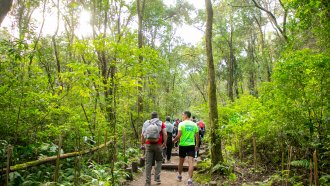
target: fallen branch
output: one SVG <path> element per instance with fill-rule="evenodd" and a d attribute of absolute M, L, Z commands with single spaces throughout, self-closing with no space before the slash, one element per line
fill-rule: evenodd
<path fill-rule="evenodd" d="M 20 170 L 39 165 L 50 162 L 55 161 L 56 161 L 57 157 L 57 156 L 58 155 L 44 158 L 37 160 L 32 161 L 24 163 L 11 166 L 10 167 L 9 172 L 12 172 Z M 87 154 L 96 151 L 105 147 L 112 143 L 112 141 L 108 141 L 107 143 L 104 143 L 96 147 L 89 149 L 77 152 L 73 152 L 64 154 L 61 154 L 59 158 L 62 159 L 64 159 L 77 156 Z M 5 174 L 7 170 L 5 167 L 4 169 L 0 169 L 0 175 L 3 174 Z"/>

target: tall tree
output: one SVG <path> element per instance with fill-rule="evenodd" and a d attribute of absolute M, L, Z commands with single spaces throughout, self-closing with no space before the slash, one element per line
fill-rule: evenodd
<path fill-rule="evenodd" d="M 143 46 L 143 17 L 145 5 L 145 0 L 137 0 L 137 4 L 138 22 L 138 46 L 141 50 Z M 142 77 L 142 73 L 140 76 L 138 90 L 138 115 L 143 112 L 143 98 Z M 143 56 L 141 55 L 139 55 L 139 64 L 142 65 L 143 60 Z"/>
<path fill-rule="evenodd" d="M 205 0 L 207 18 L 206 23 L 205 41 L 206 45 L 206 52 L 208 68 L 208 107 L 209 111 L 210 133 L 210 140 L 212 145 L 211 148 L 211 158 L 212 166 L 214 166 L 219 163 L 223 161 L 223 158 L 221 150 L 221 139 L 218 133 L 217 134 L 218 124 L 218 119 L 217 100 L 216 93 L 215 74 L 214 63 L 213 59 L 212 46 L 212 39 L 213 9 L 212 5 L 211 0 Z"/>

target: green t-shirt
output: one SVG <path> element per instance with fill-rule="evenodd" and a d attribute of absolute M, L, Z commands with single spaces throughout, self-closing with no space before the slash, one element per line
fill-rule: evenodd
<path fill-rule="evenodd" d="M 197 124 L 189 120 L 186 120 L 180 123 L 179 124 L 178 130 L 182 132 L 182 136 L 181 136 L 179 145 L 182 146 L 190 146 L 195 145 L 195 134 L 198 133 L 198 129 Z"/>

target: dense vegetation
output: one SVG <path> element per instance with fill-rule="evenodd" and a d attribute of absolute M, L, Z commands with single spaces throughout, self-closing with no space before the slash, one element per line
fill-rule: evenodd
<path fill-rule="evenodd" d="M 148 118 L 151 111 L 158 111 L 163 120 L 167 114 L 174 118 L 180 117 L 182 110 L 191 110 L 195 116 L 206 121 L 207 130 L 215 132 L 209 139 L 212 143 L 221 142 L 222 150 L 218 156 L 213 155 L 202 164 L 210 175 L 203 174 L 202 183 L 206 179 L 222 179 L 224 184 L 243 183 L 244 174 L 256 175 L 245 182 L 269 185 L 273 184 L 322 185 L 330 184 L 330 2 L 322 0 L 213 0 L 213 18 L 211 39 L 214 52 L 206 53 L 205 39 L 196 44 L 187 43 L 175 33 L 180 26 L 188 24 L 204 30 L 209 11 L 204 7 L 196 8 L 187 1 L 179 0 L 172 4 L 168 4 L 161 0 L 141 0 L 133 1 L 117 0 L 43 1 L 33 0 L 9 1 L 0 0 L 0 62 L 0 167 L 5 169 L 8 161 L 13 165 L 65 153 L 82 151 L 111 141 L 108 147 L 93 153 L 65 159 L 58 163 L 48 163 L 9 173 L 9 185 L 29 185 L 56 182 L 65 185 L 90 185 L 117 184 L 125 177 L 124 166 L 139 158 L 138 141 L 143 121 Z M 214 62 L 217 111 L 217 120 L 209 120 L 208 64 L 211 54 Z M 83 34 L 80 26 L 83 21 L 87 22 L 91 33 Z M 45 25 L 50 19 L 55 21 L 52 32 L 47 31 Z M 86 12 L 90 13 L 89 21 L 79 18 Z M 4 26 L 2 20 L 11 21 L 11 27 Z M 1 174 L 2 183 L 7 182 L 3 170 Z M 5 3 L 12 3 L 11 12 L 9 7 Z M 214 167 L 208 171 L 209 164 Z"/>

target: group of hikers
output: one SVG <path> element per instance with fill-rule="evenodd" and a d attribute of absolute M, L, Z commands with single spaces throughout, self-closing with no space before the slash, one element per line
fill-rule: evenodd
<path fill-rule="evenodd" d="M 192 179 L 194 166 L 193 164 L 199 154 L 199 149 L 205 133 L 205 124 L 201 119 L 198 123 L 194 115 L 191 119 L 191 112 L 187 111 L 182 113 L 182 122 L 178 118 L 171 124 L 171 119 L 168 115 L 163 123 L 159 118 L 157 112 L 151 112 L 151 119 L 144 122 L 142 129 L 141 140 L 141 149 L 145 149 L 145 164 L 146 186 L 151 185 L 151 170 L 153 165 L 155 165 L 154 179 L 157 183 L 161 183 L 160 177 L 161 167 L 165 160 L 169 163 L 171 163 L 172 147 L 179 147 L 179 160 L 177 176 L 176 177 L 177 181 L 182 182 L 182 176 L 183 164 L 187 156 L 189 165 L 188 172 L 189 177 L 188 180 L 188 185 L 193 185 Z"/>

